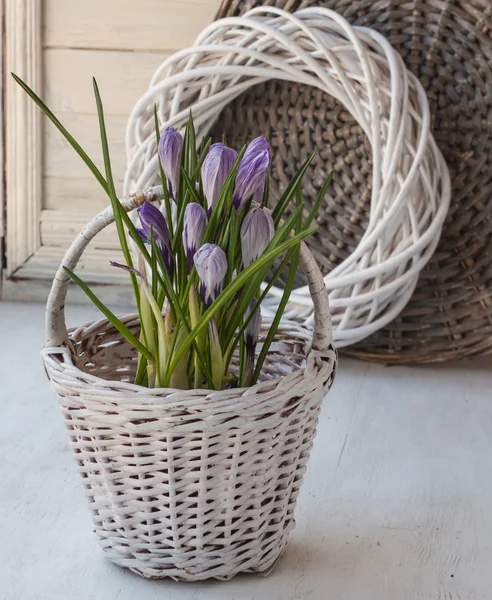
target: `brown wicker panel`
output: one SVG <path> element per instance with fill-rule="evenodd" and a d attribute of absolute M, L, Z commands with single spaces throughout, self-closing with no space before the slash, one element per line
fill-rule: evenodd
<path fill-rule="evenodd" d="M 492 351 L 492 0 L 428 0 L 407 2 L 400 0 L 286 0 L 254 1 L 225 0 L 218 16 L 238 15 L 257 5 L 272 5 L 291 11 L 310 6 L 323 6 L 336 10 L 353 24 L 372 27 L 387 37 L 404 59 L 408 68 L 418 76 L 427 91 L 433 116 L 433 133 L 449 165 L 453 187 L 452 204 L 441 241 L 435 255 L 422 274 L 413 298 L 400 317 L 384 329 L 344 352 L 363 358 L 388 363 L 432 362 L 484 354 Z M 318 220 L 322 230 L 311 243 L 311 248 L 326 273 L 352 252 L 364 231 L 370 193 L 371 157 L 366 138 L 355 121 L 337 101 L 320 91 L 293 83 L 272 81 L 250 89 L 225 109 L 212 134 L 218 138 L 223 134 L 235 146 L 260 133 L 270 132 L 276 156 L 272 175 L 274 195 L 280 191 L 314 147 L 318 150 L 315 165 L 308 176 L 306 195 L 311 201 L 328 170 L 335 169 L 334 183 Z"/>

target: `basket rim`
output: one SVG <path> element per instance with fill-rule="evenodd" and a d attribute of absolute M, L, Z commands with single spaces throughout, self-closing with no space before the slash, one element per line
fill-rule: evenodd
<path fill-rule="evenodd" d="M 250 387 L 224 389 L 224 390 L 164 388 L 151 388 L 115 379 L 108 379 L 86 372 L 73 363 L 73 339 L 71 334 L 66 342 L 58 346 L 44 347 L 40 353 L 49 379 L 55 379 L 57 386 L 69 387 L 71 382 L 67 378 L 91 386 L 94 398 L 103 406 L 121 404 L 156 407 L 163 406 L 170 410 L 187 409 L 200 410 L 199 406 L 192 402 L 194 398 L 203 408 L 203 402 L 207 401 L 207 406 L 216 410 L 219 404 L 222 414 L 232 407 L 237 412 L 243 412 L 249 405 L 257 411 L 258 405 L 253 399 L 262 394 L 262 402 L 266 401 L 271 407 L 271 401 L 281 401 L 282 397 L 281 391 L 286 391 L 292 388 L 297 380 L 302 381 L 308 378 L 312 381 L 313 377 L 319 379 L 319 387 L 323 386 L 323 365 L 318 364 L 318 358 L 336 356 L 336 352 L 332 344 L 326 351 L 311 351 L 311 331 L 299 323 L 283 319 L 279 325 L 278 332 L 287 336 L 286 342 L 295 331 L 298 335 L 294 342 L 304 344 L 304 365 L 287 374 L 261 381 Z M 84 325 L 69 329 L 70 334 L 83 328 L 94 327 L 107 324 L 112 326 L 108 319 L 104 317 L 99 319 L 89 321 Z M 129 313 L 119 318 L 125 323 L 138 320 L 138 313 Z M 261 329 L 267 329 L 271 319 L 265 318 Z M 80 396 L 82 404 L 87 402 L 82 392 Z M 239 398 L 244 398 L 246 402 L 238 403 Z M 57 373 L 63 375 L 59 379 Z"/>

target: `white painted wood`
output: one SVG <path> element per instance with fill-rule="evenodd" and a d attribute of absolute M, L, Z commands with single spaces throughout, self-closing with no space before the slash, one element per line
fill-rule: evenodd
<path fill-rule="evenodd" d="M 83 210 L 95 214 L 104 208 L 108 202 L 108 198 L 100 186 L 90 173 L 83 176 L 78 177 L 72 176 L 45 176 L 43 180 L 43 208 L 47 209 L 69 211 L 76 211 Z M 115 185 L 117 190 L 123 190 L 123 180 L 116 178 Z"/>
<path fill-rule="evenodd" d="M 490 564 L 492 529 L 492 408 L 490 393 L 492 385 L 492 359 L 435 366 L 385 368 L 342 358 L 339 374 L 321 413 L 319 429 L 298 503 L 297 524 L 283 558 L 269 577 L 242 576 L 227 583 L 180 584 L 169 581 L 147 581 L 114 566 L 105 560 L 93 536 L 91 521 L 55 397 L 48 384 L 38 356 L 44 340 L 44 309 L 43 305 L 0 304 L 0 348 L 5 348 L 0 361 L 1 400 L 0 405 L 0 438 L 4 451 L 0 463 L 0 531 L 8 544 L 0 544 L 0 587 L 2 600 L 163 600 L 379 600 L 489 600 L 492 583 Z M 80 324 L 97 316 L 96 309 L 75 307 L 69 302 L 69 325 Z"/>
<path fill-rule="evenodd" d="M 71 146 L 51 123 L 47 123 L 45 129 L 45 152 L 44 175 L 76 179 L 80 178 L 87 179 L 92 177 L 91 173 Z M 100 169 L 104 169 L 99 132 L 98 120 L 96 114 L 58 113 L 57 116 L 67 129 L 77 140 Z M 127 119 L 125 117 L 108 115 L 105 119 L 112 164 L 115 179 L 121 180 L 124 176 L 126 161 L 124 134 Z M 80 188 L 74 181 L 74 189 Z"/>
<path fill-rule="evenodd" d="M 125 49 L 131 51 L 169 51 L 183 48 L 191 45 L 202 28 L 214 19 L 220 5 L 220 0 L 140 0 L 136 2 L 132 0 L 86 0 L 79 2 L 72 0 L 45 0 L 45 25 L 44 38 L 46 47 L 117 49 Z"/>
<path fill-rule="evenodd" d="M 0 163 L 2 176 L 0 176 L 0 296 L 1 294 L 1 285 L 3 258 L 2 254 L 3 250 L 2 239 L 5 234 L 5 209 L 4 180 L 3 176 L 4 170 L 4 116 L 0 115 Z M 2 104 L 4 100 L 4 79 L 5 75 L 4 68 L 4 45 L 3 42 L 0 46 L 0 97 Z M 4 5 L 2 1 L 0 4 L 0 26 L 3 36 L 4 34 Z"/>
<path fill-rule="evenodd" d="M 44 54 L 46 71 L 50 74 L 45 83 L 46 102 L 102 170 L 103 167 L 99 131 L 92 85 L 92 75 L 98 80 L 103 100 L 116 185 L 117 190 L 122 194 L 124 169 L 126 165 L 124 138 L 127 117 L 133 105 L 147 85 L 153 73 L 163 56 L 159 54 L 57 49 L 47 49 Z M 48 123 L 45 132 L 45 158 L 43 207 L 48 209 L 73 210 L 90 210 L 93 214 L 107 205 L 107 198 L 86 167 L 57 130 Z"/>
<path fill-rule="evenodd" d="M 49 75 L 45 81 L 44 93 L 46 102 L 55 113 L 74 113 L 78 115 L 97 114 L 93 91 L 92 78 L 95 77 L 98 82 L 106 115 L 117 116 L 127 119 L 130 112 L 144 90 L 148 87 L 151 77 L 166 55 L 162 52 L 149 53 L 143 52 L 130 52 L 48 48 L 44 52 L 44 68 Z"/>
<path fill-rule="evenodd" d="M 14 71 L 45 99 L 98 165 L 102 167 L 100 144 L 92 88 L 92 75 L 98 79 L 104 102 L 117 189 L 121 194 L 125 163 L 124 135 L 128 114 L 135 101 L 147 86 L 152 73 L 167 53 L 191 44 L 199 31 L 212 20 L 221 0 L 144 0 L 140 2 L 115 0 L 78 2 L 70 0 L 6 0 L 6 72 Z M 49 122 L 42 128 L 42 116 L 30 99 L 8 76 L 6 82 L 6 120 L 8 144 L 6 150 L 6 190 L 8 243 L 7 272 L 8 281 L 2 288 L 2 298 L 44 297 L 43 278 L 50 281 L 67 246 L 81 211 L 94 214 L 107 204 L 107 199 L 82 162 Z M 99 265 L 107 265 L 110 242 L 103 248 L 95 247 L 83 267 L 89 280 L 117 284 L 122 279 L 104 266 L 98 274 Z M 58 218 L 45 215 L 44 209 L 61 211 Z M 28 291 L 29 281 L 33 284 L 32 294 Z"/>
<path fill-rule="evenodd" d="M 39 216 L 41 208 L 42 180 L 42 146 L 41 113 L 22 90 L 9 75 L 6 79 L 6 155 L 7 249 L 8 247 L 6 275 L 12 274 L 39 248 Z M 6 0 L 5 7 L 6 18 L 5 55 L 7 73 L 14 72 L 35 89 L 40 89 L 41 85 L 42 58 L 41 29 L 41 3 L 37 0 Z"/>
<path fill-rule="evenodd" d="M 43 210 L 41 216 L 41 240 L 43 246 L 48 246 L 67 247 L 74 239 L 88 222 L 93 218 L 94 214 L 85 210 L 74 211 L 58 210 Z M 108 249 L 119 253 L 119 245 L 117 241 L 117 237 L 115 225 L 113 224 L 103 230 L 97 237 L 91 245 L 92 249 Z"/>
<path fill-rule="evenodd" d="M 122 253 L 118 250 L 108 250 L 103 248 L 87 249 L 77 268 L 77 272 L 88 284 L 95 282 L 107 284 L 118 283 L 129 280 L 124 277 L 124 273 L 120 273 L 115 269 L 110 266 L 109 261 L 114 260 L 122 262 Z M 65 253 L 67 247 L 57 246 L 50 246 L 46 245 L 41 247 L 21 269 L 15 274 L 25 279 L 44 279 L 51 283 L 53 276 L 60 264 Z"/>
<path fill-rule="evenodd" d="M 52 282 L 46 278 L 38 279 L 21 279 L 12 278 L 2 281 L 2 303 L 0 303 L 0 317 L 2 307 L 4 302 L 40 303 L 46 305 Z M 91 283 L 91 288 L 102 301 L 116 313 L 121 314 L 128 313 L 128 307 L 132 301 L 133 295 L 133 291 L 129 285 L 114 283 L 109 284 L 105 283 Z M 83 291 L 74 285 L 70 288 L 69 297 L 70 303 L 74 305 L 91 305 Z"/>

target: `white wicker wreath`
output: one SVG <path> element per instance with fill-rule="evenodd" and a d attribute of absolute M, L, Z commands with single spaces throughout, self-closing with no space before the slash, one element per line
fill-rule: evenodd
<path fill-rule="evenodd" d="M 373 165 L 370 216 L 366 231 L 354 252 L 323 278 L 329 291 L 334 325 L 334 338 L 338 346 L 348 345 L 361 340 L 385 325 L 397 316 L 411 297 L 421 271 L 435 250 L 450 201 L 450 182 L 448 170 L 430 132 L 430 113 L 425 92 L 415 76 L 407 71 L 401 58 L 384 37 L 369 28 L 352 26 L 336 12 L 321 8 L 308 8 L 292 14 L 272 7 L 252 9 L 242 17 L 226 18 L 213 23 L 200 34 L 193 47 L 176 53 L 161 65 L 152 79 L 148 90 L 133 109 L 128 125 L 126 141 L 129 161 L 125 181 L 125 193 L 154 184 L 158 172 L 152 107 L 157 104 L 160 126 L 183 127 L 192 106 L 198 140 L 207 134 L 224 107 L 249 87 L 271 79 L 294 81 L 323 90 L 341 102 L 362 127 L 371 144 Z M 307 286 L 293 291 L 285 316 L 312 323 L 312 303 Z M 274 310 L 283 290 L 273 288 L 266 302 L 267 309 Z"/>

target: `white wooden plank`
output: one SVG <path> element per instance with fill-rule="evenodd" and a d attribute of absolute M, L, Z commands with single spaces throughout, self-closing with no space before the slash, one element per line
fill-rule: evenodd
<path fill-rule="evenodd" d="M 191 45 L 202 28 L 212 21 L 220 5 L 220 0 L 132 0 L 86 0 L 79 2 L 72 0 L 45 0 L 45 22 L 44 42 L 47 47 L 55 47 L 142 50 L 151 50 L 160 52 L 183 48 Z"/>
<path fill-rule="evenodd" d="M 93 91 L 92 78 L 96 77 L 101 93 L 106 115 L 117 115 L 127 118 L 133 107 L 147 87 L 154 72 L 167 55 L 155 53 L 106 51 L 56 48 L 44 50 L 45 85 L 44 94 L 46 102 L 55 113 L 97 114 Z"/>
<path fill-rule="evenodd" d="M 0 183 L 0 240 L 5 236 L 5 230 L 4 218 L 5 212 L 4 181 L 2 176 Z M 4 96 L 4 51 L 3 44 L 0 44 L 0 98 L 2 98 L 2 103 Z M 4 119 L 2 115 L 0 119 L 0 164 L 2 167 L 2 173 L 4 170 Z M 2 255 L 4 249 L 2 244 L 0 251 L 0 281 L 2 276 L 2 269 L 4 258 Z M 3 24 L 4 21 L 4 5 L 3 1 L 0 5 L 0 19 Z"/>
<path fill-rule="evenodd" d="M 60 177 L 90 177 L 91 173 L 70 145 L 52 124 L 47 122 L 45 128 L 45 166 L 44 175 Z M 80 144 L 99 168 L 103 170 L 103 161 L 100 142 L 98 121 L 96 115 L 91 115 L 72 113 L 59 113 L 58 117 L 64 125 Z M 114 180 L 123 180 L 126 164 L 126 157 L 124 140 L 126 123 L 125 117 L 109 116 L 105 119 L 111 157 Z"/>
<path fill-rule="evenodd" d="M 71 211 L 65 210 L 44 210 L 41 215 L 41 220 L 40 225 L 42 246 L 54 246 L 66 249 L 87 223 L 93 218 L 94 214 L 85 210 Z M 116 229 L 115 225 L 113 224 L 107 227 L 96 236 L 90 245 L 91 252 L 97 249 L 116 251 L 120 255 Z"/>
<path fill-rule="evenodd" d="M 128 281 L 128 275 L 121 270 L 110 266 L 110 259 L 119 262 L 125 262 L 121 253 L 118 249 L 87 248 L 77 266 L 77 272 L 87 283 L 120 284 Z M 15 272 L 14 277 L 20 279 L 45 280 L 52 281 L 66 251 L 66 247 L 48 246 L 43 246 Z"/>
<path fill-rule="evenodd" d="M 109 600 L 162 600 L 214 600 L 220 599 L 251 600 L 485 600 L 491 597 L 492 573 L 490 566 L 492 527 L 492 447 L 491 360 L 407 368 L 384 368 L 342 358 L 337 380 L 322 409 L 319 428 L 298 503 L 295 527 L 284 555 L 269 577 L 240 576 L 227 583 L 211 582 L 192 584 L 145 580 L 106 561 L 93 536 L 89 513 L 54 395 L 39 364 L 39 350 L 44 340 L 44 306 L 36 305 L 3 304 L 0 334 L 2 394 L 16 402 L 0 402 L 0 439 L 11 452 L 5 452 L 0 467 L 0 528 L 9 545 L 1 545 L 0 589 L 4 600 Z M 93 307 L 74 307 L 68 298 L 69 325 L 79 325 L 99 316 Z"/>
<path fill-rule="evenodd" d="M 40 303 L 44 306 L 46 304 L 51 287 L 51 280 L 45 279 L 26 279 L 14 277 L 3 281 L 0 298 L 4 306 L 7 301 L 27 303 Z M 114 312 L 121 313 L 136 312 L 136 308 L 130 304 L 133 295 L 133 291 L 130 285 L 115 283 L 108 285 L 104 283 L 91 283 L 91 288 L 101 301 L 111 308 Z M 68 301 L 70 306 L 85 305 L 93 305 L 82 290 L 74 285 L 69 289 Z M 0 585 L 2 580 L 0 575 Z"/>
<path fill-rule="evenodd" d="M 76 177 L 65 177 L 49 176 L 44 178 L 43 207 L 45 209 L 71 211 L 86 210 L 94 214 L 106 207 L 109 203 L 109 199 L 91 173 L 87 171 Z M 123 188 L 123 179 L 115 179 L 115 188 L 120 192 Z"/>

